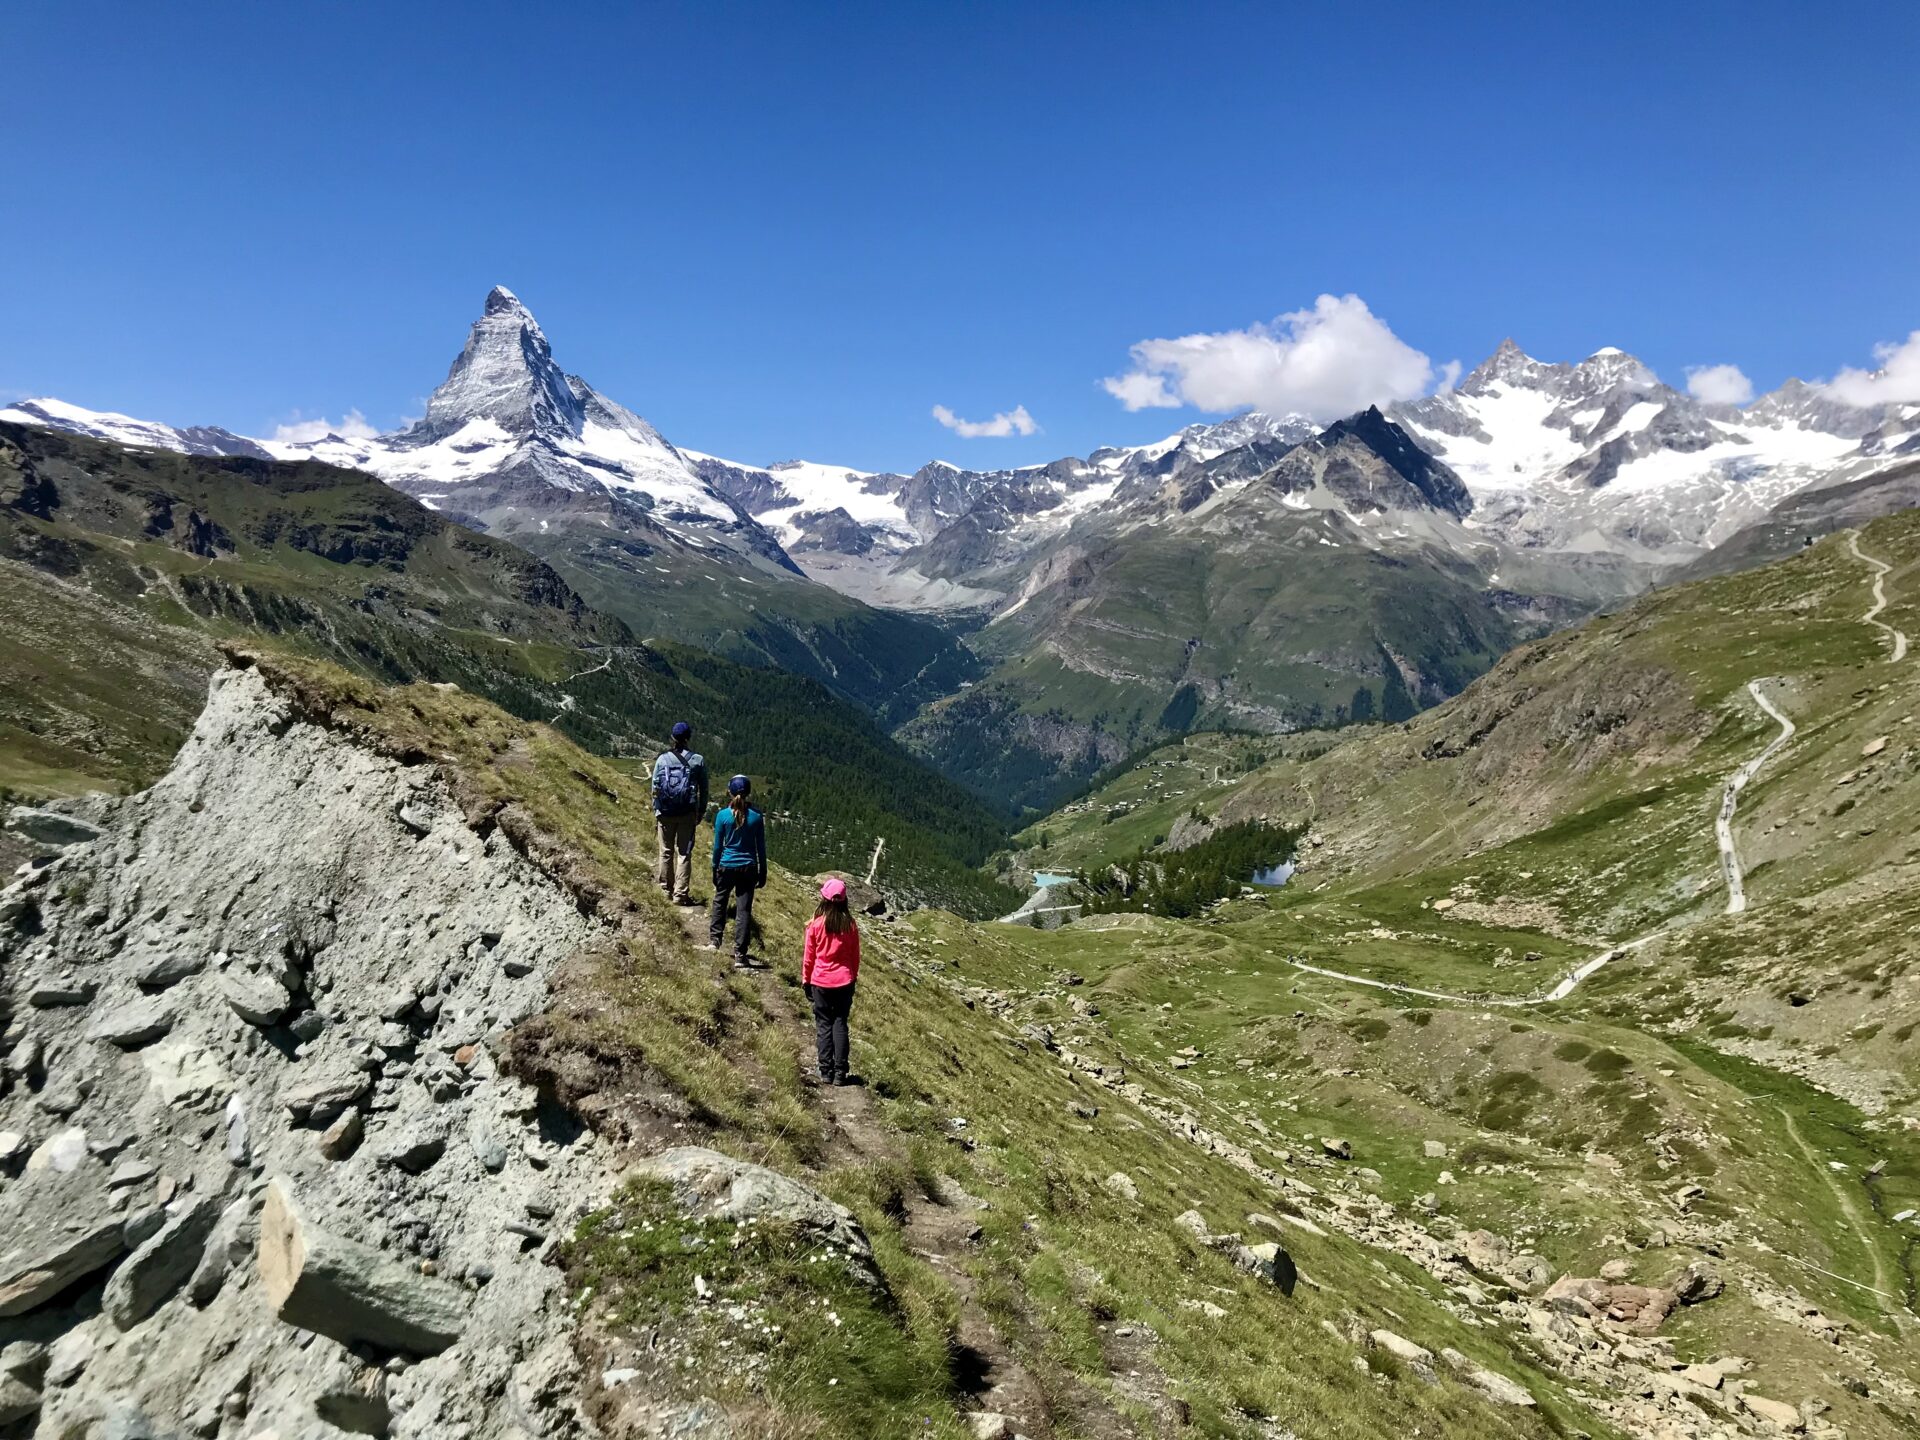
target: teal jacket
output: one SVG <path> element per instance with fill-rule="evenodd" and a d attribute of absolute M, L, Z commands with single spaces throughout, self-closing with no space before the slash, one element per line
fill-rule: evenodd
<path fill-rule="evenodd" d="M 767 875 L 767 861 L 764 823 L 760 812 L 749 807 L 744 822 L 736 823 L 734 810 L 724 804 L 716 813 L 714 822 L 713 865 L 716 869 L 754 871 L 759 883 L 764 883 Z"/>

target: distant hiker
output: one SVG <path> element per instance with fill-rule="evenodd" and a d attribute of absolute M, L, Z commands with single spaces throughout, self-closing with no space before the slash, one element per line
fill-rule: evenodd
<path fill-rule="evenodd" d="M 691 905 L 691 859 L 697 826 L 708 804 L 708 777 L 704 757 L 690 749 L 692 728 L 682 720 L 671 727 L 671 748 L 657 757 L 652 776 L 652 802 L 657 824 L 659 855 L 656 879 L 664 893 L 679 905 Z"/>
<path fill-rule="evenodd" d="M 750 806 L 751 781 L 744 775 L 734 775 L 728 783 L 729 803 L 715 813 L 712 859 L 714 892 L 710 920 L 710 942 L 717 951 L 723 943 L 730 894 L 735 901 L 735 963 L 744 968 L 756 968 L 748 958 L 753 892 L 767 884 L 767 858 L 763 817 Z"/>
<path fill-rule="evenodd" d="M 845 882 L 830 877 L 821 887 L 816 913 L 805 929 L 802 968 L 803 991 L 810 999 L 815 1023 L 818 1072 L 821 1083 L 841 1086 L 849 1083 L 849 1046 L 848 1025 L 860 963 L 860 935 L 849 909 Z"/>

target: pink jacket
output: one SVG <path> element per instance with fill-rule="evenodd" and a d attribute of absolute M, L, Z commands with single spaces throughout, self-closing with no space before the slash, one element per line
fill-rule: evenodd
<path fill-rule="evenodd" d="M 803 950 L 802 985 L 816 985 L 826 988 L 837 988 L 853 984 L 857 979 L 860 962 L 860 940 L 857 925 L 844 934 L 834 935 L 826 930 L 824 917 L 815 917 L 806 926 Z"/>

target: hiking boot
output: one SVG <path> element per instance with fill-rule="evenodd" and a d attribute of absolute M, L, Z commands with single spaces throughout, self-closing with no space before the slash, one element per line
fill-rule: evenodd
<path fill-rule="evenodd" d="M 762 959 L 742 954 L 736 954 L 733 968 L 745 971 L 763 971 L 771 968 L 769 963 Z"/>

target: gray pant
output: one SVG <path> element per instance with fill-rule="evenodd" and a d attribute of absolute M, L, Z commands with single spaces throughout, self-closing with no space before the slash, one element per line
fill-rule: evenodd
<path fill-rule="evenodd" d="M 656 817 L 659 851 L 656 878 L 663 891 L 673 898 L 684 901 L 690 899 L 692 864 L 691 859 L 699 816 L 696 812 L 683 815 Z"/>
<path fill-rule="evenodd" d="M 735 920 L 735 955 L 742 959 L 746 958 L 752 927 L 752 902 L 758 875 L 753 869 L 723 869 L 718 871 L 710 918 L 710 940 L 716 949 L 720 948 L 724 937 L 730 895 L 734 898 Z"/>
<path fill-rule="evenodd" d="M 837 987 L 813 986 L 808 989 L 816 1030 L 816 1048 L 819 1078 L 830 1083 L 845 1080 L 849 1073 L 849 1019 L 856 987 L 854 983 Z"/>

